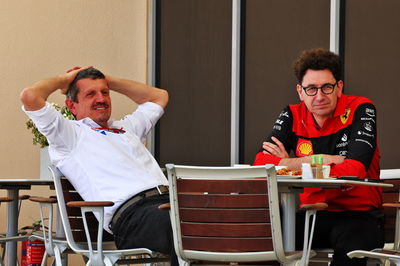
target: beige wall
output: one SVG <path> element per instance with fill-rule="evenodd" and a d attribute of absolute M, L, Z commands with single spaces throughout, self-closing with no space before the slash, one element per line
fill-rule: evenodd
<path fill-rule="evenodd" d="M 39 146 L 32 146 L 32 136 L 25 126 L 27 118 L 21 110 L 21 104 L 19 100 L 19 93 L 25 87 L 38 80 L 56 75 L 74 66 L 92 65 L 108 74 L 146 82 L 146 40 L 147 0 L 70 0 L 66 1 L 56 0 L 2 0 L 0 11 L 0 61 L 0 96 L 2 100 L 0 107 L 1 119 L 3 127 L 0 140 L 0 145 L 2 152 L 0 163 L 1 174 L 0 178 L 39 178 Z M 119 118 L 124 114 L 133 110 L 134 104 L 123 96 L 113 94 L 113 118 Z M 39 218 L 38 209 L 31 203 L 24 203 L 20 221 L 20 226 L 26 225 Z M 62 104 L 65 98 L 57 92 L 48 100 Z M 1 206 L 0 228 L 4 231 L 4 212 L 5 206 Z M 47 189 L 41 188 L 28 193 L 48 195 Z M 0 191 L 0 196 L 5 195 L 4 191 Z"/>

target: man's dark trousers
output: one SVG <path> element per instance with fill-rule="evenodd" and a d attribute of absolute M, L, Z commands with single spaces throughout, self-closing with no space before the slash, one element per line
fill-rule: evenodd
<path fill-rule="evenodd" d="M 312 248 L 332 248 L 334 251 L 333 259 L 330 266 L 351 266 L 366 265 L 366 259 L 350 259 L 347 255 L 348 252 L 359 249 L 364 250 L 371 250 L 375 248 L 383 247 L 384 243 L 384 222 L 383 213 L 379 210 L 371 211 L 348 211 L 338 212 L 318 211 L 312 245 Z M 296 249 L 302 250 L 304 229 L 304 212 L 298 212 L 296 218 Z"/>
<path fill-rule="evenodd" d="M 176 254 L 174 249 L 171 222 L 170 221 L 169 211 L 158 209 L 159 205 L 169 202 L 169 194 L 164 195 L 159 195 L 142 199 L 135 204 L 130 206 L 122 213 L 120 218 L 112 228 L 115 238 L 116 245 L 118 249 L 143 248 L 147 248 L 153 251 L 171 255 L 171 265 L 179 265 Z"/>

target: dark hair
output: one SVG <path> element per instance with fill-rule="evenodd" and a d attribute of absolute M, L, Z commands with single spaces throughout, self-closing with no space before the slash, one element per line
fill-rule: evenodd
<path fill-rule="evenodd" d="M 294 72 L 299 84 L 301 84 L 304 76 L 308 69 L 317 70 L 330 70 L 337 82 L 342 79 L 342 75 L 341 62 L 339 56 L 332 52 L 326 49 L 322 48 L 318 48 L 316 49 L 312 49 L 303 51 L 298 58 L 294 63 Z"/>
<path fill-rule="evenodd" d="M 77 85 L 77 82 L 82 79 L 88 78 L 93 79 L 105 79 L 105 75 L 100 71 L 94 68 L 90 68 L 82 70 L 76 75 L 76 76 L 72 82 L 70 83 L 69 88 L 66 95 L 67 97 L 68 98 L 75 102 L 78 102 L 78 99 L 77 94 L 79 93 L 79 89 Z"/>

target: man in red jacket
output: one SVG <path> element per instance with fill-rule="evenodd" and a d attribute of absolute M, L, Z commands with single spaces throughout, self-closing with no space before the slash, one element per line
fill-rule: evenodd
<path fill-rule="evenodd" d="M 300 169 L 302 163 L 311 163 L 311 154 L 322 154 L 324 163 L 331 165 L 331 176 L 357 176 L 361 178 L 378 179 L 380 170 L 379 165 L 380 156 L 377 142 L 376 117 L 376 110 L 373 102 L 364 97 L 345 95 L 343 91 L 342 71 L 339 56 L 325 49 L 304 50 L 294 64 L 294 70 L 298 81 L 297 90 L 301 103 L 285 107 L 275 122 L 272 131 L 263 144 L 263 150 L 256 155 L 254 165 L 261 165 L 269 163 L 286 166 L 294 171 Z M 366 265 L 366 259 L 349 259 L 345 253 L 357 249 L 369 250 L 383 246 L 383 215 L 381 210 L 382 198 L 381 188 L 366 186 L 346 186 L 338 189 L 305 188 L 300 196 L 301 204 L 307 204 L 324 202 L 328 204 L 327 210 L 319 212 L 313 241 L 313 247 L 334 249 L 334 255 L 331 265 Z M 299 213 L 297 223 L 297 245 L 301 247 L 302 235 L 301 226 L 304 226 L 304 215 Z M 293 153 L 293 159 L 288 155 Z"/>

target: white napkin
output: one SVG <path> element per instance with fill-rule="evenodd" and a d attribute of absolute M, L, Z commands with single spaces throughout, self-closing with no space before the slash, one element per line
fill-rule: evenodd
<path fill-rule="evenodd" d="M 314 177 L 312 172 L 311 165 L 308 163 L 302 163 L 302 179 L 313 179 Z"/>

